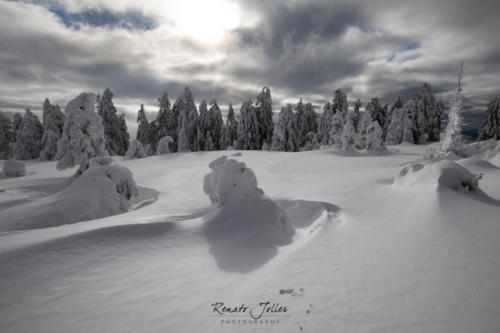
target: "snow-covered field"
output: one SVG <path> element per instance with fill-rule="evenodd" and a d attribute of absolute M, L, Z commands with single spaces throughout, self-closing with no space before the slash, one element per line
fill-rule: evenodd
<path fill-rule="evenodd" d="M 75 170 L 56 171 L 55 162 L 28 162 L 26 177 L 0 179 L 0 283 L 0 332 L 7 332 L 309 332 L 498 332 L 500 328 L 500 200 L 500 154 L 488 160 L 473 158 L 458 162 L 464 169 L 451 162 L 423 168 L 413 167 L 400 174 L 404 164 L 420 159 L 426 146 L 402 145 L 390 147 L 391 152 L 383 155 L 346 153 L 330 150 L 295 153 L 281 153 L 260 151 L 224 152 L 179 153 L 133 160 L 114 159 L 132 171 L 140 193 L 128 213 L 56 227 L 58 216 L 51 216 L 43 207 L 43 202 L 72 211 L 57 194 Z M 237 209 L 215 208 L 203 189 L 204 177 L 211 172 L 208 163 L 223 155 L 244 162 L 255 174 L 260 188 L 283 209 L 295 231 L 270 238 L 264 221 L 275 208 L 266 202 L 240 201 Z M 221 302 L 232 308 L 243 304 L 258 310 L 258 303 L 268 301 L 287 308 L 286 312 L 265 314 L 257 323 L 250 319 L 248 312 L 219 315 L 211 304 Z M 467 181 L 468 172 L 482 175 L 479 185 L 482 191 L 463 191 L 455 188 Z"/>

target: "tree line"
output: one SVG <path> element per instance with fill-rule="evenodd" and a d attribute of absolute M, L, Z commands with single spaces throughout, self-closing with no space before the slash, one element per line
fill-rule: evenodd
<path fill-rule="evenodd" d="M 158 98 L 158 111 L 154 119 L 149 121 L 143 105 L 139 108 L 137 118 L 138 127 L 136 139 L 130 141 L 124 114 L 119 114 L 113 103 L 113 94 L 109 88 L 95 99 L 95 109 L 104 130 L 104 148 L 110 155 L 124 155 L 130 158 L 177 152 L 222 150 L 229 149 L 251 150 L 298 151 L 318 149 L 322 146 L 334 146 L 344 150 L 356 149 L 383 150 L 385 144 L 398 144 L 403 142 L 421 144 L 439 141 L 444 128 L 444 104 L 436 99 L 429 84 L 425 83 L 411 99 L 405 102 L 399 97 L 392 103 L 383 105 L 377 97 L 370 100 L 361 113 L 362 104 L 359 98 L 350 109 L 346 93 L 340 89 L 335 91 L 332 98 L 323 106 L 323 112 L 317 114 L 311 103 L 306 103 L 301 99 L 294 105 L 286 104 L 274 118 L 271 91 L 267 86 L 263 88 L 254 100 L 244 100 L 237 115 L 230 103 L 224 120 L 220 107 L 215 99 L 209 102 L 202 100 L 197 107 L 190 89 L 186 87 L 172 105 L 166 92 Z M 23 115 L 16 113 L 11 117 L 0 111 L 0 158 L 59 160 L 58 149 L 64 130 L 67 114 L 63 113 L 58 105 L 53 105 L 46 98 L 43 104 L 43 122 L 28 108 Z M 480 129 L 478 140 L 500 139 L 500 99 L 496 98 L 489 103 L 486 112 L 486 118 Z M 85 134 L 81 134 L 80 140 L 85 140 Z M 85 120 L 72 120 L 82 124 Z"/>

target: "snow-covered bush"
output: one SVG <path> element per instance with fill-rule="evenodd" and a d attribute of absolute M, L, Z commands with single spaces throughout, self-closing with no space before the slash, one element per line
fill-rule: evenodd
<path fill-rule="evenodd" d="M 26 172 L 26 168 L 24 162 L 12 159 L 9 159 L 4 162 L 3 168 L 3 172 L 4 176 L 9 177 L 20 177 L 25 176 Z"/>
<path fill-rule="evenodd" d="M 222 156 L 209 164 L 211 172 L 205 176 L 203 187 L 204 191 L 209 197 L 214 206 L 221 208 L 218 218 L 229 224 L 228 229 L 235 229 L 238 233 L 246 231 L 250 233 L 263 232 L 262 237 L 279 242 L 286 239 L 290 241 L 294 231 L 283 209 L 275 202 L 266 196 L 258 186 L 256 177 L 253 171 L 242 162 Z"/>
<path fill-rule="evenodd" d="M 157 146 L 156 155 L 160 155 L 172 153 L 173 152 L 171 147 L 173 146 L 174 140 L 173 138 L 169 136 L 164 136 L 166 137 L 162 137 L 158 142 Z"/>
<path fill-rule="evenodd" d="M 129 147 L 125 154 L 125 159 L 132 159 L 143 158 L 147 156 L 143 146 L 139 140 L 132 140 L 129 145 Z"/>
<path fill-rule="evenodd" d="M 73 182 L 69 186 L 59 193 L 60 197 L 72 202 L 72 205 L 83 208 L 80 210 L 76 209 L 73 222 L 90 219 L 100 218 L 128 211 L 133 196 L 138 196 L 138 189 L 131 172 L 128 168 L 119 165 L 113 164 L 111 158 L 107 157 L 96 157 L 89 160 L 89 168 L 84 172 Z"/>
<path fill-rule="evenodd" d="M 108 154 L 105 148 L 104 128 L 101 123 L 102 120 L 100 116 L 94 112 L 96 100 L 96 95 L 92 93 L 82 93 L 67 104 L 66 109 L 66 116 L 64 124 L 62 136 L 58 143 L 58 151 L 56 157 L 58 159 L 57 168 L 61 170 L 79 165 L 79 168 L 75 176 L 76 177 L 87 169 L 89 159 L 96 156 L 107 156 Z"/>

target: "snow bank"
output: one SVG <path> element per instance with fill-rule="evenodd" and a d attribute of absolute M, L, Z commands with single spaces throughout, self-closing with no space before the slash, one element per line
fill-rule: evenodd
<path fill-rule="evenodd" d="M 414 163 L 403 167 L 395 179 L 394 185 L 401 186 L 428 185 L 437 185 L 438 189 L 448 188 L 457 191 L 462 191 L 466 192 L 470 191 L 474 191 L 478 189 L 478 181 L 479 177 L 469 172 L 467 169 L 455 162 L 447 160 L 442 160 L 432 163 L 426 164 Z"/>
<path fill-rule="evenodd" d="M 118 214 L 128 211 L 134 198 L 138 195 L 138 189 L 130 171 L 125 167 L 111 163 L 112 159 L 108 157 L 96 157 L 89 160 L 89 168 L 65 188 L 61 191 L 54 194 L 29 203 L 20 205 L 4 211 L 0 215 L 0 220 L 6 221 L 0 225 L 0 231 L 42 228 L 100 218 Z"/>
<path fill-rule="evenodd" d="M 26 168 L 24 162 L 12 159 L 11 159 L 4 161 L 3 169 L 3 173 L 5 177 L 20 177 L 25 176 L 26 172 Z"/>
<path fill-rule="evenodd" d="M 283 209 L 277 203 L 266 196 L 262 190 L 258 188 L 256 176 L 244 163 L 223 156 L 209 163 L 211 172 L 205 176 L 203 188 L 214 206 L 220 208 L 215 217 L 207 221 L 203 227 L 212 252 L 222 270 L 246 272 L 257 268 L 276 254 L 278 246 L 291 243 L 295 231 Z"/>

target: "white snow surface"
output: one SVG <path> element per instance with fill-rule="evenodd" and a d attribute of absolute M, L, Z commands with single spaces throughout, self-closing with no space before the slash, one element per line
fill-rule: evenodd
<path fill-rule="evenodd" d="M 244 228 L 248 233 L 237 231 L 244 223 L 267 215 L 249 205 L 225 212 L 226 206 L 215 208 L 203 190 L 204 177 L 211 172 L 207 165 L 225 152 L 178 153 L 117 162 L 131 170 L 138 185 L 156 190 L 158 194 L 147 193 L 124 214 L 52 227 L 0 233 L 0 326 L 2 332 L 366 332 L 497 332 L 500 324 L 500 191 L 500 157 L 488 155 L 488 166 L 476 160 L 442 161 L 414 168 L 401 178 L 401 169 L 418 161 L 427 147 L 403 144 L 391 147 L 385 154 L 341 154 L 335 149 L 295 153 L 248 151 L 235 158 L 252 170 L 267 198 L 281 207 L 295 232 L 282 242 L 267 241 L 261 229 Z M 29 172 L 25 177 L 0 180 L 0 226 L 4 226 L 58 192 L 74 170 L 56 171 L 55 162 L 27 161 Z M 278 302 L 289 310 L 276 324 L 223 324 L 220 317 L 212 313 L 210 304 L 221 301 L 230 306 L 253 305 L 265 301 Z M 455 174 L 445 184 L 455 184 L 482 172 L 477 191 L 438 185 L 442 176 L 450 173 Z M 30 221 L 40 221 L 34 210 Z"/>
<path fill-rule="evenodd" d="M 72 182 L 64 181 L 67 185 L 62 190 L 53 194 L 28 203 L 16 205 L 8 209 L 0 211 L 0 231 L 6 231 L 43 228 L 65 224 L 79 222 L 119 214 L 128 211 L 134 197 L 138 197 L 139 192 L 130 170 L 117 164 L 112 164 L 111 157 L 96 157 L 89 160 L 89 168 Z"/>

